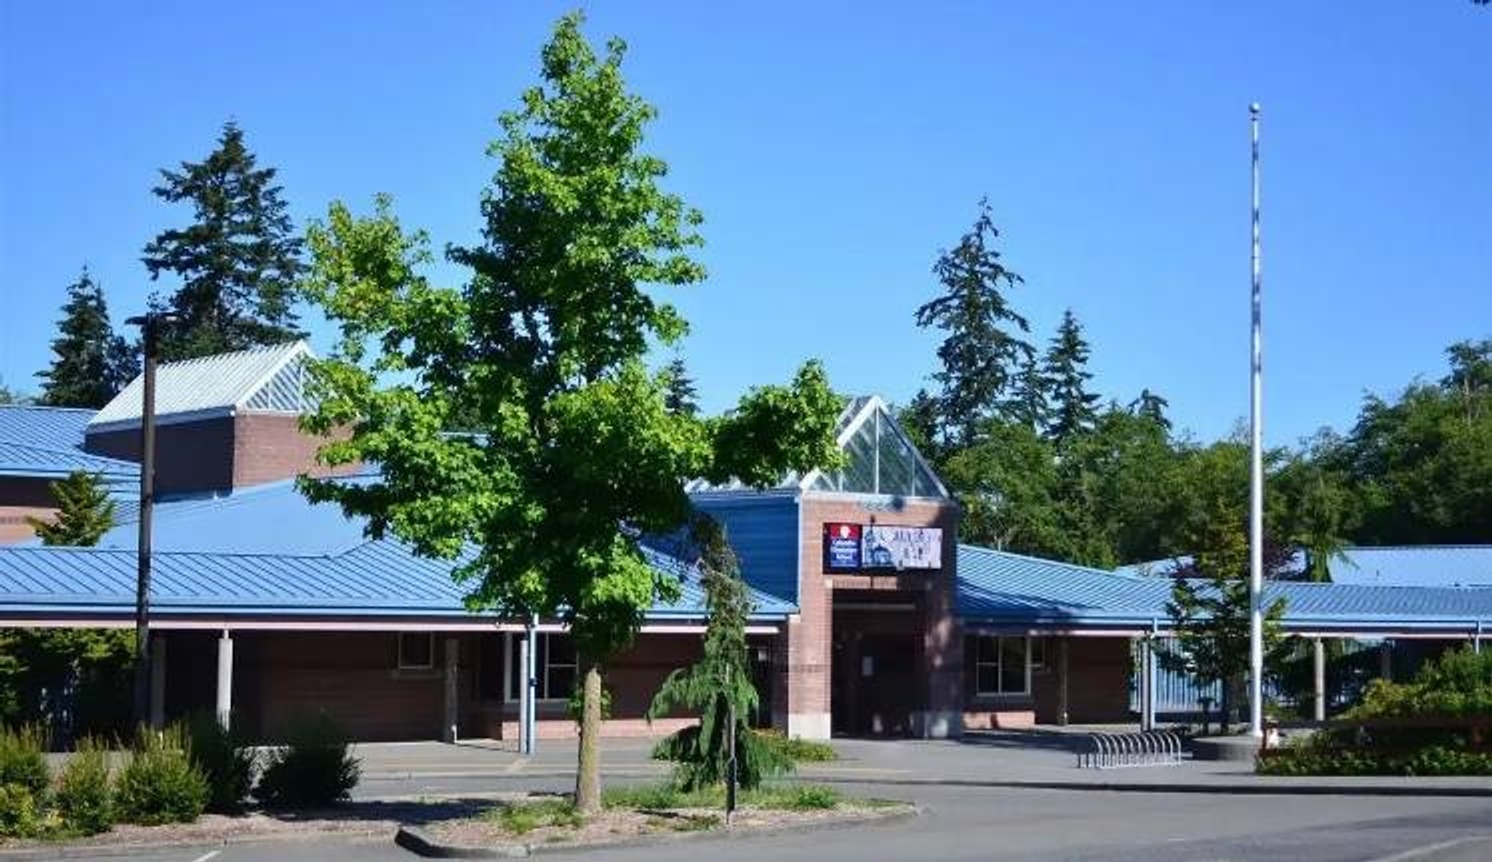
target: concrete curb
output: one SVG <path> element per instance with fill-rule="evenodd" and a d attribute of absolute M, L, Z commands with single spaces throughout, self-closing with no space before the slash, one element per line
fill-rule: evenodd
<path fill-rule="evenodd" d="M 234 836 L 212 841 L 186 839 L 99 844 L 94 844 L 60 841 L 53 844 L 11 848 L 0 847 L 0 861 L 69 859 L 86 852 L 89 856 L 107 858 L 136 856 L 143 852 L 158 850 L 197 849 L 207 851 L 237 846 L 277 843 L 292 844 L 299 841 L 331 839 L 341 839 L 351 842 L 370 842 L 387 839 L 387 828 L 318 832 L 316 831 L 290 831 Z"/>
<path fill-rule="evenodd" d="M 705 842 L 749 839 L 790 833 L 795 834 L 818 832 L 872 825 L 890 824 L 912 819 L 924 811 L 919 805 L 908 805 L 905 809 L 891 813 L 852 817 L 822 822 L 791 824 L 740 830 L 715 829 L 703 832 L 667 833 L 580 845 L 522 843 L 490 848 L 440 844 L 417 827 L 403 826 L 395 836 L 395 844 L 417 855 L 428 858 L 481 859 L 506 859 L 558 853 L 580 853 L 685 842 Z"/>

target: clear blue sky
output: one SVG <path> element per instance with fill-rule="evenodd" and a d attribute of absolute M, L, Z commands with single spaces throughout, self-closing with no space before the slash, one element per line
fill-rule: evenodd
<path fill-rule="evenodd" d="M 1205 439 L 1226 433 L 1247 410 L 1248 101 L 1264 103 L 1267 433 L 1276 444 L 1353 418 L 1364 391 L 1393 392 L 1417 374 L 1440 376 L 1445 345 L 1462 338 L 1492 336 L 1492 10 L 1461 0 L 1349 3 L 1106 3 L 746 4 L 607 2 L 590 10 L 589 34 L 628 39 L 630 83 L 662 110 L 648 143 L 673 166 L 668 185 L 705 213 L 709 282 L 676 295 L 694 329 L 684 348 L 709 410 L 723 409 L 749 384 L 783 380 L 805 356 L 823 357 L 838 388 L 905 400 L 934 367 L 934 335 L 915 329 L 912 311 L 935 291 L 930 264 L 971 223 L 979 197 L 991 198 L 1008 264 L 1027 279 L 1015 298 L 1044 342 L 1064 307 L 1077 311 L 1093 344 L 1097 389 L 1127 402 L 1145 385 L 1169 397 L 1177 423 Z M 494 119 L 536 75 L 538 48 L 567 4 L 354 2 L 204 4 L 15 2 L 0 3 L 0 380 L 34 390 L 65 288 L 85 262 L 104 283 L 116 321 L 140 310 L 151 287 L 138 251 L 159 230 L 189 217 L 149 194 L 158 168 L 206 155 L 225 119 L 237 118 L 263 163 L 277 166 L 297 220 L 318 216 L 334 198 L 364 209 L 375 192 L 391 192 L 405 224 L 427 228 L 438 243 L 472 241 Z"/>

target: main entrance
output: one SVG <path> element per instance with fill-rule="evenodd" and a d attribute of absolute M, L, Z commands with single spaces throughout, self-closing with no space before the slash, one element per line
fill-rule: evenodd
<path fill-rule="evenodd" d="M 927 685 L 919 677 L 922 648 L 922 595 L 898 591 L 848 591 L 834 593 L 833 622 L 831 704 L 832 729 L 835 734 L 857 736 L 908 736 L 914 733 L 913 715 L 924 709 Z"/>

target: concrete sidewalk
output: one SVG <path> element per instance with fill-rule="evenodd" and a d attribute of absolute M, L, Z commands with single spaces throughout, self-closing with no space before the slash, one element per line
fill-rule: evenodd
<path fill-rule="evenodd" d="M 881 788 L 932 786 L 949 787 L 1188 793 L 1492 797 L 1492 777 L 1286 777 L 1254 775 L 1249 764 L 1218 761 L 1187 761 L 1177 765 L 1098 770 L 1076 768 L 1076 754 L 1086 743 L 1080 735 L 1037 732 L 980 732 L 958 740 L 834 740 L 840 759 L 834 762 L 801 764 L 795 777 L 800 781 Z M 535 757 L 523 758 L 509 745 L 494 742 L 370 744 L 357 747 L 364 769 L 363 798 L 470 791 L 564 790 L 573 782 L 576 752 L 575 741 L 544 741 Z M 636 783 L 661 779 L 668 774 L 668 765 L 650 760 L 651 740 L 606 740 L 602 747 L 602 774 L 609 782 Z"/>

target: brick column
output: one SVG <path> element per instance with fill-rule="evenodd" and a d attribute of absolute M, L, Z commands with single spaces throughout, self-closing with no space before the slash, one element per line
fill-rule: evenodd
<path fill-rule="evenodd" d="M 828 739 L 831 734 L 830 703 L 830 676 L 832 668 L 832 594 L 826 577 L 804 573 L 800 596 L 800 614 L 787 625 L 786 728 L 788 735 L 811 739 Z"/>

